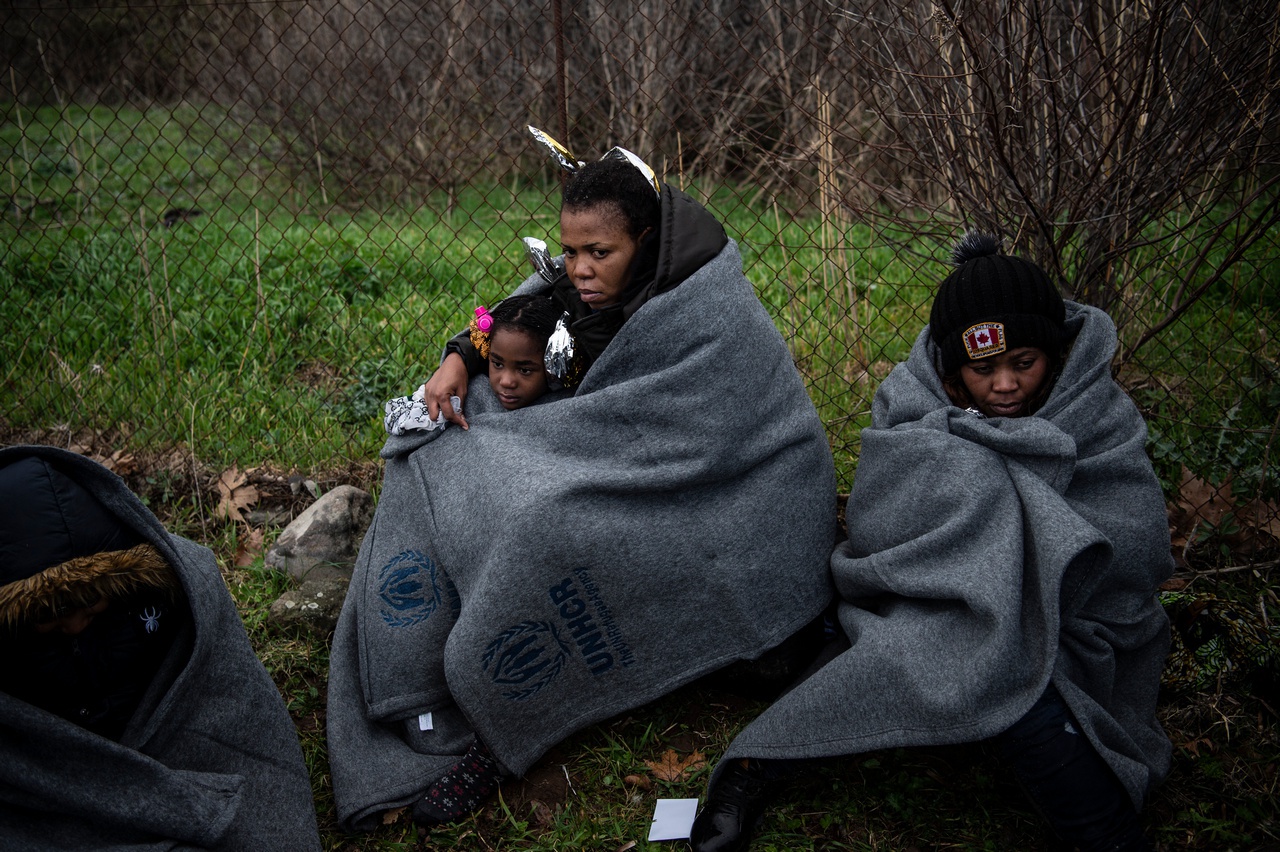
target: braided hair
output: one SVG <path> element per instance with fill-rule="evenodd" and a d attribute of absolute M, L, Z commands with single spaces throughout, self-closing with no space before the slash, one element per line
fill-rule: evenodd
<path fill-rule="evenodd" d="M 502 328 L 527 334 L 544 345 L 553 332 L 562 312 L 546 294 L 517 294 L 504 299 L 489 312 L 494 322 L 489 334 Z"/>

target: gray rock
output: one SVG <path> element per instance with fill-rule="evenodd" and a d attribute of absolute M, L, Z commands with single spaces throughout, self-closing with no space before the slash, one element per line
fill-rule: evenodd
<path fill-rule="evenodd" d="M 360 543 L 372 520 L 374 506 L 372 498 L 368 493 L 349 485 L 342 485 L 325 494 L 285 528 L 265 557 L 265 565 L 287 572 L 297 580 L 350 579 Z"/>
<path fill-rule="evenodd" d="M 333 632 L 344 601 L 349 582 L 343 579 L 324 579 L 305 582 L 300 588 L 288 591 L 270 606 L 270 615 L 281 626 L 300 626 L 320 637 L 326 637 Z"/>
<path fill-rule="evenodd" d="M 286 526 L 292 519 L 292 513 L 287 509 L 259 509 L 245 513 L 245 521 L 252 527 L 268 527 L 277 528 Z"/>

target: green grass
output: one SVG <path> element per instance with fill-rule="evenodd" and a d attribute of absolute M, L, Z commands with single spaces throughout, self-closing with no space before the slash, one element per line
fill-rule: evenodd
<path fill-rule="evenodd" d="M 0 426 L 8 440 L 35 438 L 142 458 L 129 482 L 173 529 L 211 546 L 229 567 L 242 529 L 213 519 L 211 480 L 227 466 L 301 470 L 330 486 L 344 480 L 376 491 L 381 401 L 412 389 L 432 370 L 445 337 L 461 326 L 475 304 L 499 298 L 528 273 L 518 237 L 531 234 L 556 242 L 558 189 L 552 184 L 479 185 L 380 210 L 326 205 L 341 189 L 292 180 L 271 137 L 210 107 L 30 110 L 0 104 L 0 177 L 10 201 L 0 218 L 0 341 Z M 288 583 L 257 565 L 223 570 L 258 653 L 280 689 L 300 732 L 327 849 L 622 849 L 671 849 L 645 840 L 655 798 L 701 796 L 710 766 L 645 791 L 623 782 L 669 748 L 714 759 L 763 705 L 695 686 L 581 733 L 557 749 L 473 820 L 423 836 L 402 818 L 365 838 L 348 838 L 336 830 L 323 741 L 328 644 L 272 625 L 266 611 Z M 845 259 L 832 258 L 816 216 L 792 216 L 750 187 L 693 185 L 743 248 L 745 271 L 786 339 L 831 437 L 843 492 L 848 490 L 875 386 L 909 351 L 944 267 L 919 259 L 945 255 L 943 248 L 909 241 L 905 223 L 844 222 Z M 1120 377 L 1152 424 L 1152 457 L 1171 498 L 1184 466 L 1215 483 L 1232 480 L 1238 497 L 1280 498 L 1280 478 L 1274 475 L 1280 407 L 1280 257 L 1269 243 L 1254 250 L 1243 274 L 1224 280 L 1126 367 Z M 893 751 L 837 761 L 796 782 L 773 809 L 753 849 L 1045 849 L 1040 827 L 991 756 L 979 747 Z M 1149 821 L 1162 849 L 1248 849 L 1251 837 L 1277 841 L 1275 712 L 1246 689 L 1227 684 L 1209 694 L 1171 698 L 1160 710 L 1175 743 L 1174 774 L 1151 803 Z M 1245 557 L 1225 529 L 1192 543 L 1193 564 L 1217 567 Z M 1237 574 L 1243 601 L 1277 611 L 1263 571 Z M 1133 260 L 1159 294 L 1177 259 L 1152 254 Z M 159 225 L 165 211 L 181 206 L 204 212 L 169 229 Z"/>
<path fill-rule="evenodd" d="M 377 454 L 382 400 L 410 391 L 429 374 L 448 335 L 463 325 L 475 304 L 497 300 L 528 273 L 519 236 L 558 237 L 555 184 L 480 185 L 423 197 L 411 207 L 345 208 L 323 204 L 340 192 L 283 169 L 281 147 L 262 131 L 210 106 L 28 109 L 9 103 L 0 108 L 0 151 L 11 202 L 0 222 L 3 362 L 0 366 L 0 422 L 11 435 L 114 430 L 136 448 L 183 446 L 210 465 L 270 463 L 287 469 L 316 470 Z M 693 184 L 688 191 L 703 198 L 743 249 L 745 270 L 785 338 L 829 432 L 843 491 L 848 489 L 875 387 L 925 326 L 932 290 L 943 276 L 945 248 L 910 238 L 911 222 L 880 214 L 873 220 L 837 223 L 843 256 L 831 251 L 818 216 L 795 216 L 751 187 Z M 1280 478 L 1266 475 L 1280 394 L 1280 256 L 1265 240 L 1236 274 L 1220 282 L 1201 303 L 1145 348 L 1123 377 L 1153 425 L 1153 452 L 1171 495 L 1184 464 L 1218 480 L 1233 474 L 1245 493 L 1280 494 Z M 1178 258 L 1150 250 L 1134 254 L 1125 287 L 1134 296 L 1167 293 L 1158 276 L 1174 274 Z M 165 229 L 160 218 L 172 208 L 200 209 L 204 214 Z M 1155 298 L 1144 315 L 1159 316 Z"/>
<path fill-rule="evenodd" d="M 10 107 L 0 140 L 19 207 L 0 226 L 7 257 L 0 269 L 0 291 L 8 304 L 0 328 L 15 348 L 3 362 L 0 413 L 11 429 L 118 430 L 137 447 L 185 445 L 216 466 L 252 460 L 301 470 L 323 467 L 336 458 L 372 458 L 380 442 L 379 417 L 383 399 L 409 391 L 428 375 L 447 336 L 463 324 L 473 305 L 502 297 L 528 273 L 519 237 L 530 234 L 555 240 L 558 220 L 554 189 L 544 186 L 477 186 L 449 198 L 436 194 L 414 209 L 350 210 L 315 208 L 316 194 L 291 194 L 265 166 L 270 140 L 245 141 L 208 110 L 43 110 L 34 114 Z M 852 350 L 885 367 L 906 353 L 927 290 L 883 248 L 859 254 L 857 299 L 866 310 L 857 326 L 831 306 L 820 275 L 822 252 L 816 220 L 780 218 L 743 204 L 741 191 L 719 187 L 708 202 L 743 246 L 748 274 L 787 338 L 821 412 L 838 434 L 848 475 L 856 448 L 856 429 L 873 387 L 857 370 Z M 204 214 L 167 229 L 157 223 L 170 207 L 197 208 Z M 869 228 L 848 226 L 850 245 L 873 244 Z M 29 200 L 58 200 L 55 208 L 29 204 Z"/>

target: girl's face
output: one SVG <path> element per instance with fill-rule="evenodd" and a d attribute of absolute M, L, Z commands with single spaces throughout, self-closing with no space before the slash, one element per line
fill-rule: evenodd
<path fill-rule="evenodd" d="M 561 240 L 567 274 L 583 302 L 595 310 L 618 304 L 630 281 L 632 264 L 639 248 L 639 238 L 632 238 L 627 230 L 625 217 L 608 203 L 580 209 L 563 209 L 561 215 Z"/>
<path fill-rule="evenodd" d="M 493 390 L 505 410 L 514 410 L 528 405 L 540 398 L 547 390 L 547 381 L 544 365 L 544 344 L 526 332 L 508 327 L 494 328 L 490 340 L 488 377 Z"/>
<path fill-rule="evenodd" d="M 977 408 L 987 417 L 1018 417 L 1030 414 L 1029 405 L 1044 385 L 1049 373 L 1049 360 L 1045 352 L 1035 347 L 1023 347 L 994 356 L 965 364 L 960 368 L 959 376 Z"/>

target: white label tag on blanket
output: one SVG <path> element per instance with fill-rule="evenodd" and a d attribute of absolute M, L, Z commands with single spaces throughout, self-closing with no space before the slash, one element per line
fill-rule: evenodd
<path fill-rule="evenodd" d="M 418 718 L 419 730 L 424 731 L 433 730 L 433 721 L 431 712 L 427 712 L 419 715 Z"/>
<path fill-rule="evenodd" d="M 698 799 L 660 799 L 656 801 L 654 817 L 648 837 L 649 842 L 668 840 L 679 840 L 689 838 L 696 814 Z"/>

